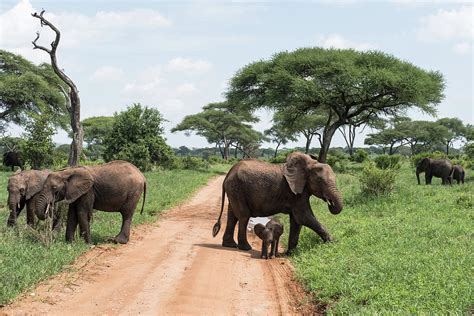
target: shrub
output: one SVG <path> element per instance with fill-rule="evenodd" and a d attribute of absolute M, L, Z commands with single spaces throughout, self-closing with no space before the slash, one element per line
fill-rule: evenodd
<path fill-rule="evenodd" d="M 25 136 L 26 140 L 24 144 L 23 152 L 26 159 L 33 169 L 40 169 L 44 167 L 49 166 L 53 163 L 53 152 L 55 147 L 52 138 L 55 132 L 54 128 L 51 125 L 49 116 L 44 115 L 39 115 L 32 121 L 27 123 Z"/>
<path fill-rule="evenodd" d="M 208 169 L 210 166 L 209 162 L 197 157 L 186 156 L 186 157 L 181 159 L 182 163 L 182 168 L 185 169 L 197 170 L 200 169 Z"/>
<path fill-rule="evenodd" d="M 368 156 L 368 153 L 364 150 L 359 148 L 359 149 L 355 150 L 357 151 L 353 154 L 352 160 L 356 162 L 361 163 L 367 160 Z"/>
<path fill-rule="evenodd" d="M 400 167 L 401 156 L 399 155 L 380 155 L 376 157 L 375 156 L 374 161 L 376 166 L 380 169 L 399 169 Z"/>
<path fill-rule="evenodd" d="M 363 194 L 372 196 L 385 195 L 389 194 L 393 190 L 396 178 L 397 171 L 391 168 L 381 169 L 376 167 L 373 162 L 369 162 L 364 168 L 360 176 L 359 180 L 361 184 L 361 190 Z"/>
<path fill-rule="evenodd" d="M 286 161 L 286 159 L 287 155 L 282 155 L 281 154 L 277 155 L 277 156 L 270 159 L 269 162 L 272 163 L 278 164 L 279 163 L 285 163 Z"/>
<path fill-rule="evenodd" d="M 343 173 L 347 171 L 347 167 L 349 162 L 348 156 L 341 152 L 340 152 L 335 151 L 334 154 L 330 155 L 327 156 L 326 163 L 330 165 L 335 172 L 339 172 Z"/>
<path fill-rule="evenodd" d="M 474 160 L 474 143 L 469 143 L 464 146 L 463 151 L 467 157 L 471 160 Z"/>

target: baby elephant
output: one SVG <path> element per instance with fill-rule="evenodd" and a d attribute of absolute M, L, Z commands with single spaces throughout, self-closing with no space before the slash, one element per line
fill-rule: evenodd
<path fill-rule="evenodd" d="M 277 220 L 271 219 L 265 226 L 262 224 L 256 224 L 254 227 L 254 231 L 257 236 L 262 240 L 262 248 L 261 257 L 266 259 L 278 256 L 278 245 L 280 236 L 282 235 L 284 230 L 283 225 L 276 221 Z M 271 245 L 270 256 L 268 254 L 268 246 Z"/>
<path fill-rule="evenodd" d="M 453 168 L 453 176 L 452 174 L 453 179 L 457 181 L 457 184 L 461 184 L 460 183 L 464 184 L 465 171 L 461 165 L 454 165 Z"/>

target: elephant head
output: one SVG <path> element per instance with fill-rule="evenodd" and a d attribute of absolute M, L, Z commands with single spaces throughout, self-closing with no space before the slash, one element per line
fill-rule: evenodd
<path fill-rule="evenodd" d="M 431 162 L 431 159 L 429 158 L 424 158 L 420 161 L 419 161 L 416 167 L 416 175 L 418 183 L 419 185 L 420 183 L 420 181 L 419 174 L 424 172 L 428 169 Z"/>
<path fill-rule="evenodd" d="M 254 231 L 257 236 L 267 245 L 269 245 L 272 243 L 273 239 L 273 231 L 270 229 L 266 228 L 263 224 L 259 223 L 254 226 Z"/>
<path fill-rule="evenodd" d="M 72 203 L 91 189 L 94 181 L 92 176 L 86 167 L 73 167 L 60 171 L 51 173 L 47 178 L 36 204 L 36 214 L 40 219 L 44 219 L 48 214 L 49 210 L 54 208 L 54 203 L 64 200 L 67 204 Z"/>
<path fill-rule="evenodd" d="M 41 171 L 31 170 L 29 171 L 17 172 L 9 178 L 8 183 L 7 189 L 9 194 L 8 197 L 8 206 L 11 211 L 18 211 L 20 208 L 20 202 L 23 202 L 32 198 L 32 196 L 40 192 L 42 188 L 46 178 L 49 171 Z"/>
<path fill-rule="evenodd" d="M 310 193 L 328 203 L 328 208 L 332 214 L 337 214 L 341 212 L 343 207 L 343 200 L 342 195 L 336 187 L 336 177 L 331 167 L 327 164 L 319 163 L 315 157 L 297 152 L 295 152 L 288 155 L 286 163 L 283 167 L 283 173 L 293 194 L 302 194 L 306 186 Z"/>

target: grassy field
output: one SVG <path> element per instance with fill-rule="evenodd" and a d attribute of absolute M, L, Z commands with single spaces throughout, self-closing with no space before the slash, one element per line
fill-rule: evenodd
<path fill-rule="evenodd" d="M 372 198 L 360 194 L 358 172 L 338 174 L 338 187 L 343 191 L 345 207 L 342 213 L 336 216 L 330 214 L 325 203 L 313 198 L 312 203 L 315 214 L 331 233 L 336 242 L 325 244 L 309 228 L 304 228 L 296 254 L 291 259 L 295 265 L 297 276 L 314 295 L 321 309 L 330 314 L 449 314 L 467 314 L 474 308 L 473 257 L 474 216 L 473 203 L 474 181 L 469 181 L 464 185 L 440 186 L 441 180 L 436 178 L 431 186 L 417 185 L 413 168 L 406 163 L 401 170 L 393 193 L 388 196 Z"/>
<path fill-rule="evenodd" d="M 10 172 L 0 172 L 0 229 L 0 304 L 6 304 L 23 291 L 32 287 L 40 281 L 62 270 L 78 256 L 90 248 L 82 241 L 71 244 L 64 243 L 64 229 L 59 233 L 49 245 L 39 241 L 36 233 L 26 227 L 24 212 L 20 216 L 18 228 L 13 229 L 5 227 L 8 214 L 6 203 L 7 198 L 6 183 Z M 156 220 L 158 214 L 162 211 L 173 206 L 189 197 L 197 188 L 206 184 L 210 177 L 225 173 L 229 165 L 216 165 L 205 171 L 187 170 L 177 170 L 146 173 L 147 181 L 147 199 L 144 214 L 140 216 L 141 200 L 133 219 L 135 225 Z M 95 212 L 91 227 L 93 243 L 102 243 L 119 232 L 121 223 L 121 217 L 119 213 Z M 44 232 L 49 231 L 43 228 Z"/>

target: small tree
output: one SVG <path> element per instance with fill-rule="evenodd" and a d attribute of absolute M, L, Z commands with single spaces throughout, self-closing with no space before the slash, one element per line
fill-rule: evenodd
<path fill-rule="evenodd" d="M 447 128 L 449 133 L 445 133 L 445 137 L 444 141 L 446 146 L 446 154 L 449 155 L 449 150 L 450 146 L 453 146 L 453 144 L 456 140 L 460 140 L 465 135 L 466 129 L 466 128 L 461 120 L 457 118 L 444 118 L 437 120 L 437 123 Z"/>
<path fill-rule="evenodd" d="M 164 130 L 162 126 L 164 119 L 159 111 L 153 108 L 143 107 L 138 103 L 128 107 L 125 111 L 114 114 L 114 121 L 110 132 L 105 139 L 105 145 L 104 158 L 108 161 L 116 159 L 126 160 L 134 164 L 142 170 L 149 170 L 154 163 L 165 166 L 170 163 L 174 155 L 173 150 L 167 145 L 163 136 Z"/>
<path fill-rule="evenodd" d="M 114 121 L 114 117 L 101 116 L 99 117 L 91 117 L 83 120 L 82 124 L 84 131 L 84 141 L 86 142 L 88 154 L 90 155 L 93 160 L 97 159 L 102 158 L 104 153 L 105 147 L 105 140 L 108 134 L 111 132 Z"/>
<path fill-rule="evenodd" d="M 55 131 L 50 122 L 50 120 L 46 115 L 36 117 L 36 119 L 27 123 L 25 128 L 26 132 L 25 135 L 26 141 L 23 150 L 25 158 L 30 164 L 33 169 L 40 169 L 51 164 L 52 162 L 53 153 L 55 146 L 52 140 L 52 136 L 54 135 Z"/>
<path fill-rule="evenodd" d="M 277 156 L 280 145 L 285 145 L 290 141 L 296 141 L 295 133 L 287 128 L 282 124 L 278 122 L 274 122 L 274 124 L 271 128 L 264 131 L 264 135 L 268 137 L 272 142 L 277 144 L 273 155 L 274 159 Z"/>

